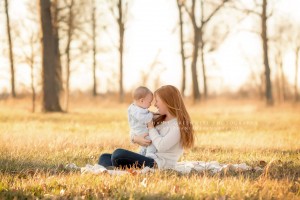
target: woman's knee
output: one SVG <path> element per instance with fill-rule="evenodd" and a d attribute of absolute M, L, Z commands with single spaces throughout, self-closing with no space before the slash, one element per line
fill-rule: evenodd
<path fill-rule="evenodd" d="M 98 161 L 98 164 L 103 165 L 111 165 L 111 157 L 112 155 L 108 153 L 103 153 L 105 154 L 101 154 Z"/>
<path fill-rule="evenodd" d="M 116 159 L 124 156 L 126 151 L 127 150 L 119 148 L 115 150 L 112 154 L 111 159 L 114 160 Z"/>

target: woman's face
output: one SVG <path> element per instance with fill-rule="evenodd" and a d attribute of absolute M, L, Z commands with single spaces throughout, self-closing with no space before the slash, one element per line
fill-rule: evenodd
<path fill-rule="evenodd" d="M 155 106 L 158 110 L 159 114 L 164 115 L 166 115 L 168 112 L 167 106 L 165 104 L 161 99 L 159 96 L 159 95 L 156 94 L 155 97 Z"/>

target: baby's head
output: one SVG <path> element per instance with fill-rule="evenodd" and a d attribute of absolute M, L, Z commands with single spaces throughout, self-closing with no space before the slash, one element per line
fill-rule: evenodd
<path fill-rule="evenodd" d="M 153 94 L 147 87 L 141 86 L 134 90 L 133 95 L 134 102 L 137 106 L 147 109 L 145 108 L 149 108 L 153 99 Z"/>

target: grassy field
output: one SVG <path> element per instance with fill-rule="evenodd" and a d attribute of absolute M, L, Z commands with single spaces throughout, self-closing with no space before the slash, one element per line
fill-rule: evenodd
<path fill-rule="evenodd" d="M 95 175 L 69 171 L 62 168 L 68 163 L 74 163 L 80 166 L 96 163 L 99 155 L 105 152 L 110 152 L 119 147 L 136 151 L 137 146 L 130 144 L 129 140 L 127 118 L 126 114 L 127 104 L 119 105 L 109 100 L 99 98 L 92 100 L 83 100 L 71 102 L 70 107 L 70 112 L 66 114 L 58 113 L 48 114 L 38 113 L 30 113 L 30 102 L 25 100 L 0 100 L 0 199 L 34 199 L 38 198 L 47 199 L 71 199 L 75 198 L 80 199 L 300 199 L 300 105 L 287 105 L 270 108 L 265 108 L 263 104 L 243 101 L 217 101 L 213 100 L 196 106 L 188 104 L 188 109 L 191 115 L 197 136 L 197 141 L 194 148 L 185 152 L 181 159 L 183 161 L 193 160 L 210 161 L 217 161 L 221 163 L 245 163 L 253 167 L 258 166 L 264 168 L 263 172 L 232 173 L 211 175 L 207 173 L 183 175 L 170 171 L 163 171 L 140 175 L 133 175 L 111 176 L 107 174 Z"/>

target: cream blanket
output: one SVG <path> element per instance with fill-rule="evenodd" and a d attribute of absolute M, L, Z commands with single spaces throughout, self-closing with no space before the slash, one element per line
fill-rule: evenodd
<path fill-rule="evenodd" d="M 186 161 L 182 162 L 178 162 L 174 169 L 173 170 L 183 174 L 188 174 L 193 171 L 200 172 L 208 172 L 211 174 L 216 174 L 222 172 L 238 172 L 253 171 L 257 172 L 258 171 L 262 171 L 263 169 L 259 167 L 251 167 L 244 163 L 238 164 L 221 164 L 216 161 L 207 162 L 199 161 Z M 71 169 L 80 170 L 82 174 L 90 173 L 92 174 L 96 174 L 107 173 L 112 175 L 133 174 L 144 174 L 149 172 L 153 172 L 159 169 L 155 169 L 147 167 L 144 168 L 139 170 L 109 170 L 102 166 L 97 164 L 93 165 L 87 164 L 87 165 L 83 167 L 78 167 L 76 164 L 73 163 L 66 165 L 65 169 Z"/>

